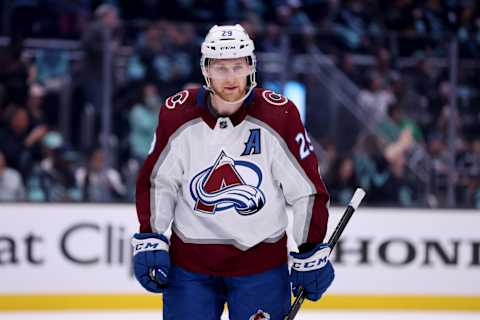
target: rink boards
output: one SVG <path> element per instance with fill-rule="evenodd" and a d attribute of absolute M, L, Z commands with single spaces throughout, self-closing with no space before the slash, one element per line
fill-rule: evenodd
<path fill-rule="evenodd" d="M 325 297 L 319 303 L 305 303 L 305 308 L 316 309 L 324 308 L 332 309 L 480 310 L 480 212 L 473 210 L 405 210 L 385 208 L 360 208 L 353 217 L 336 249 L 333 258 L 337 278 Z M 132 277 L 129 238 L 137 228 L 135 209 L 129 205 L 53 205 L 3 204 L 0 209 L 0 310 L 114 309 L 153 309 L 161 307 L 161 297 L 145 293 Z M 343 209 L 332 208 L 329 230 L 333 229 Z"/>

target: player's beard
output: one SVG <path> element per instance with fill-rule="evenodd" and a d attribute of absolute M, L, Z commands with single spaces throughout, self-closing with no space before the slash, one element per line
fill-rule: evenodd
<path fill-rule="evenodd" d="M 224 89 L 216 93 L 220 96 L 219 97 L 226 101 L 231 102 L 236 101 L 242 98 L 245 94 L 246 91 L 243 87 L 243 89 L 239 86 L 238 86 L 233 90 Z"/>
<path fill-rule="evenodd" d="M 230 90 L 233 92 L 225 92 L 222 90 L 216 91 L 212 97 L 213 101 L 212 102 L 215 107 L 214 108 L 216 115 L 221 117 L 225 117 L 229 116 L 237 111 L 242 102 L 234 103 L 241 99 L 245 93 L 244 94 L 239 86 L 239 88 L 235 88 L 235 90 Z"/>
<path fill-rule="evenodd" d="M 246 80 L 237 79 L 236 81 L 220 83 L 215 83 L 213 79 L 212 88 L 217 96 L 222 99 L 229 102 L 233 102 L 238 100 L 242 98 L 246 93 L 246 89 L 247 85 Z M 229 90 L 228 87 L 236 87 L 233 89 Z"/>

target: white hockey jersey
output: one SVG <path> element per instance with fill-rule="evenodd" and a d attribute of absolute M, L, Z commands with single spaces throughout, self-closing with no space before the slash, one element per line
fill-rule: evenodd
<path fill-rule="evenodd" d="M 141 232 L 151 232 L 164 233 L 173 220 L 170 253 L 173 263 L 192 271 L 217 275 L 240 275 L 260 272 L 287 262 L 286 237 L 285 232 L 287 225 L 286 206 L 292 206 L 294 217 L 293 232 L 297 244 L 321 242 L 325 235 L 328 217 L 328 194 L 318 172 L 318 164 L 306 132 L 301 122 L 296 106 L 286 98 L 269 90 L 255 89 L 242 106 L 233 116 L 215 118 L 207 107 L 207 95 L 203 89 L 183 91 L 167 99 L 159 115 L 159 123 L 151 150 L 138 177 L 136 202 Z"/>

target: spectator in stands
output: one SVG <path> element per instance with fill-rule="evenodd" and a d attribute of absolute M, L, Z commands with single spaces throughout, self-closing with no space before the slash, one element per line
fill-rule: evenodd
<path fill-rule="evenodd" d="M 375 53 L 375 71 L 378 76 L 385 81 L 391 82 L 392 78 L 396 76 L 396 71 L 394 70 L 392 58 L 390 52 L 387 48 L 383 47 L 378 49 Z"/>
<path fill-rule="evenodd" d="M 430 110 L 432 117 L 433 131 L 437 131 L 446 136 L 448 135 L 449 126 L 453 125 L 455 130 L 460 133 L 462 129 L 464 117 L 460 114 L 458 108 L 453 114 L 450 107 L 450 96 L 453 94 L 451 85 L 448 80 L 443 80 L 438 82 L 437 92 L 434 99 L 432 99 L 430 106 Z"/>
<path fill-rule="evenodd" d="M 128 136 L 129 158 L 125 165 L 122 168 L 122 173 L 128 190 L 127 199 L 131 200 L 135 199 L 134 194 L 136 179 L 140 167 L 147 155 L 151 145 L 158 119 L 158 114 L 163 103 L 156 86 L 151 83 L 145 83 L 141 89 L 141 99 L 133 107 L 129 112 L 128 119 L 130 131 Z M 199 87 L 197 83 L 188 83 L 183 89 Z"/>
<path fill-rule="evenodd" d="M 131 157 L 141 163 L 146 157 L 151 145 L 157 123 L 159 110 L 162 104 L 162 100 L 155 85 L 148 83 L 142 88 L 142 100 L 138 103 L 134 105 L 130 112 L 129 117 L 130 130 L 129 141 Z"/>
<path fill-rule="evenodd" d="M 404 130 L 410 130 L 412 138 L 417 142 L 423 142 L 423 136 L 421 131 L 419 127 L 410 119 L 406 116 L 402 106 L 397 103 L 394 103 L 388 106 L 387 116 L 379 125 L 379 129 L 383 138 L 390 143 L 396 141 L 400 136 Z"/>
<path fill-rule="evenodd" d="M 7 167 L 7 165 L 4 154 L 0 150 L 0 201 L 21 201 L 25 199 L 25 189 L 22 180 L 21 175 L 14 169 Z"/>
<path fill-rule="evenodd" d="M 378 188 L 371 192 L 376 194 L 376 205 L 410 207 L 415 206 L 418 199 L 418 188 L 411 176 L 407 171 L 406 164 L 406 156 L 404 152 L 402 152 L 393 157 L 388 158 L 388 172 L 386 176 L 386 179 L 379 189 Z"/>
<path fill-rule="evenodd" d="M 391 88 L 397 104 L 402 106 L 402 108 L 406 116 L 414 121 L 422 128 L 429 120 L 428 109 L 429 100 L 426 96 L 422 96 L 415 92 L 412 87 L 412 84 L 406 80 L 406 78 L 399 72 L 393 75 L 391 79 Z"/>
<path fill-rule="evenodd" d="M 156 67 L 160 64 L 157 62 L 156 56 L 161 53 L 167 42 L 165 28 L 163 27 L 164 23 L 154 23 L 149 25 L 139 37 L 138 42 L 133 53 L 129 58 L 127 66 L 127 75 L 132 80 L 142 80 L 155 83 L 160 80 L 158 72 L 162 72 L 161 68 L 157 73 Z"/>
<path fill-rule="evenodd" d="M 334 26 L 333 24 L 333 29 L 343 45 L 345 47 L 352 50 L 363 50 L 371 44 L 370 35 L 381 32 L 374 17 L 375 15 L 370 14 L 369 9 L 367 6 L 366 2 L 359 0 L 347 0 L 340 8 L 336 16 Z"/>
<path fill-rule="evenodd" d="M 174 25 L 166 21 L 148 26 L 139 45 L 130 59 L 127 68 L 130 78 L 136 80 L 144 80 L 150 82 L 155 83 L 159 89 L 162 96 L 167 96 L 172 95 L 177 88 L 182 86 L 184 83 L 199 79 L 200 74 L 196 74 L 195 80 L 195 67 L 198 60 L 197 55 L 197 51 L 194 46 L 195 32 L 191 25 L 186 23 Z"/>
<path fill-rule="evenodd" d="M 122 200 L 127 192 L 120 175 L 117 170 L 111 167 L 107 167 L 102 149 L 95 149 L 89 156 L 87 166 L 78 168 L 75 173 L 76 180 L 82 195 L 81 199 L 84 201 L 93 202 L 112 202 Z"/>
<path fill-rule="evenodd" d="M 360 138 L 354 158 L 355 168 L 359 179 L 360 185 L 370 191 L 367 201 L 369 205 L 378 206 L 389 206 L 393 205 L 410 206 L 415 205 L 418 197 L 418 190 L 414 183 L 414 179 L 410 177 L 406 170 L 406 150 L 410 147 L 413 140 L 411 136 L 411 132 L 408 128 L 400 136 L 396 142 L 386 145 L 373 135 L 367 135 Z"/>
<path fill-rule="evenodd" d="M 380 193 L 376 192 L 381 190 L 390 174 L 388 162 L 384 155 L 384 147 L 378 137 L 372 134 L 366 134 L 360 136 L 357 142 L 356 151 L 353 156 L 354 162 L 354 167 L 361 186 L 365 189 L 369 191 L 369 196 L 366 200 L 369 205 L 375 205 L 383 202 Z"/>
<path fill-rule="evenodd" d="M 41 124 L 32 123 L 30 116 L 24 108 L 13 106 L 6 113 L 6 120 L 7 124 L 4 128 L 0 127 L 0 148 L 3 150 L 7 163 L 22 174 L 24 179 L 27 177 L 33 165 L 34 161 L 40 157 L 40 140 L 44 137 L 48 130 L 46 126 Z"/>
<path fill-rule="evenodd" d="M 341 205 L 343 206 L 348 204 L 355 190 L 355 188 L 359 186 L 359 183 L 356 176 L 353 159 L 349 156 L 345 156 L 335 160 L 333 167 L 328 173 L 326 181 L 329 187 L 329 191 L 332 198 L 332 203 L 336 205 Z"/>
<path fill-rule="evenodd" d="M 4 99 L 4 105 L 11 103 L 22 104 L 27 94 L 27 81 L 29 77 L 28 67 L 20 60 L 21 54 L 21 43 L 14 43 L 7 47 L 0 47 L 0 86 L 5 94 Z"/>
<path fill-rule="evenodd" d="M 29 178 L 27 183 L 29 199 L 35 201 L 61 202 L 80 201 L 80 192 L 74 177 L 71 160 L 67 156 L 68 149 L 64 143 L 63 138 L 58 132 L 50 131 L 42 140 L 42 142 L 46 156 L 39 165 L 35 166 L 32 174 Z"/>
<path fill-rule="evenodd" d="M 356 68 L 353 62 L 353 58 L 351 53 L 345 52 L 340 55 L 339 60 L 338 68 L 352 81 L 358 86 L 362 85 L 364 81 L 362 73 L 357 69 Z"/>
<path fill-rule="evenodd" d="M 195 45 L 195 40 L 196 34 L 193 25 L 189 23 L 181 23 L 176 25 L 171 24 L 167 26 L 168 34 L 170 41 L 168 56 L 172 70 L 172 74 L 169 83 L 174 84 L 177 88 L 188 82 L 195 81 L 200 81 L 202 76 L 197 65 L 200 58 L 198 49 Z M 176 89 L 168 93 L 170 96 Z"/>
<path fill-rule="evenodd" d="M 413 88 L 417 94 L 421 96 L 425 96 L 429 98 L 434 94 L 435 86 L 435 81 L 436 81 L 433 67 L 431 61 L 426 57 L 424 53 L 418 52 L 416 55 L 417 61 L 416 59 L 415 67 L 412 71 L 407 74 L 407 82 L 411 83 Z"/>
<path fill-rule="evenodd" d="M 387 177 L 379 191 L 383 203 L 388 205 L 395 204 L 406 207 L 417 205 L 419 189 L 410 173 L 407 169 L 406 164 L 408 152 L 411 150 L 415 143 L 424 143 L 423 135 L 420 129 L 415 122 L 406 115 L 403 104 L 393 103 L 388 106 L 387 117 L 383 119 L 379 126 L 379 131 L 386 144 L 384 152 L 384 156 L 388 163 L 388 173 Z M 399 79 L 392 79 L 398 82 Z M 419 109 L 419 105 L 414 105 Z"/>
<path fill-rule="evenodd" d="M 368 80 L 368 87 L 360 92 L 358 99 L 359 104 L 363 106 L 368 112 L 371 116 L 372 123 L 377 123 L 382 120 L 383 120 L 386 115 L 387 111 L 387 106 L 391 104 L 396 100 L 392 93 L 390 88 L 386 85 L 385 80 L 381 78 L 378 74 L 372 73 Z"/>

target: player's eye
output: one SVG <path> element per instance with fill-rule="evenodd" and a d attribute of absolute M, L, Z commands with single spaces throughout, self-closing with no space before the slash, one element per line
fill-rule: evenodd
<path fill-rule="evenodd" d="M 213 71 L 221 74 L 227 74 L 228 72 L 228 68 L 227 68 L 223 66 L 217 66 L 215 67 L 214 67 Z"/>
<path fill-rule="evenodd" d="M 237 72 L 242 71 L 246 68 L 245 67 L 244 65 L 238 65 L 234 66 L 234 71 Z"/>

